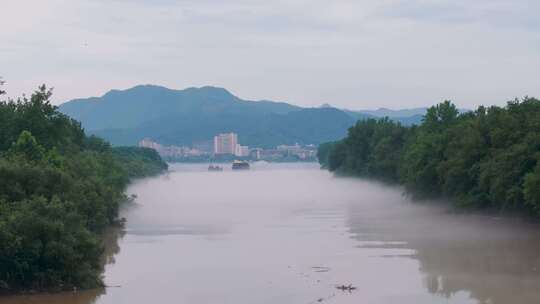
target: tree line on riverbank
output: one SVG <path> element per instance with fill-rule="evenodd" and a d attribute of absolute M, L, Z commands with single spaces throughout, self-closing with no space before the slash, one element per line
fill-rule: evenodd
<path fill-rule="evenodd" d="M 134 147 L 114 148 L 108 143 L 96 137 L 85 135 L 80 123 L 57 111 L 57 107 L 50 104 L 51 91 L 42 85 L 30 98 L 24 97 L 14 100 L 0 100 L 0 294 L 32 290 L 59 290 L 102 286 L 100 257 L 103 251 L 101 239 L 106 228 L 117 221 L 119 205 L 127 200 L 124 191 L 129 182 L 134 178 L 156 174 L 166 169 L 167 165 L 154 150 Z"/>
<path fill-rule="evenodd" d="M 420 126 L 406 127 L 386 119 L 360 121 L 348 130 L 348 136 L 342 140 L 321 145 L 318 152 L 319 160 L 323 167 L 335 172 L 379 179 L 393 183 L 400 183 L 415 197 L 420 198 L 443 197 L 452 199 L 461 206 L 525 213 L 540 218 L 540 100 L 527 97 L 523 99 L 511 101 L 504 107 L 493 106 L 489 107 L 480 106 L 474 111 L 459 114 L 454 104 L 447 101 L 429 108 Z"/>

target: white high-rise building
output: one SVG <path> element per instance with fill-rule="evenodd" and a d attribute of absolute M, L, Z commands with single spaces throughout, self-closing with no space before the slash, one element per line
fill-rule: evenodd
<path fill-rule="evenodd" d="M 214 137 L 214 153 L 217 154 L 236 154 L 236 148 L 238 144 L 238 138 L 237 134 L 233 133 L 223 133 L 225 134 L 220 134 Z"/>

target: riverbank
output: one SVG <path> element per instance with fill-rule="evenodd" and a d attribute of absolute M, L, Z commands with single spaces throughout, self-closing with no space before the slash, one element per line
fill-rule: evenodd
<path fill-rule="evenodd" d="M 138 148 L 122 148 L 120 154 L 115 147 L 109 152 L 113 163 L 107 162 L 107 168 L 95 168 L 91 171 L 108 171 L 111 175 L 102 176 L 99 184 L 82 189 L 75 186 L 77 181 L 70 182 L 73 188 L 69 186 L 62 189 L 65 193 L 50 192 L 51 201 L 47 201 L 46 195 L 34 200 L 19 202 L 1 202 L 0 207 L 4 213 L 0 217 L 0 223 L 3 229 L 2 237 L 11 236 L 18 238 L 11 240 L 11 247 L 7 246 L 0 250 L 0 256 L 5 259 L 0 264 L 5 267 L 6 273 L 1 274 L 0 295 L 49 293 L 106 287 L 102 281 L 102 275 L 104 264 L 104 251 L 110 250 L 104 245 L 112 230 L 122 229 L 125 219 L 118 217 L 118 210 L 122 205 L 131 203 L 134 198 L 123 193 L 129 184 L 144 177 L 156 176 L 167 170 L 167 164 L 161 161 L 153 150 Z M 34 257 L 34 259 L 24 259 L 27 264 L 40 263 L 25 271 L 26 275 L 18 281 L 11 280 L 11 269 L 24 269 L 19 256 Z M 125 181 L 114 186 L 104 181 L 112 176 Z M 7 171 L 0 158 L 0 180 Z M 105 191 L 101 196 L 91 195 L 92 191 Z M 39 275 L 40 282 L 25 280 Z M 80 178 L 97 181 L 96 177 L 86 176 Z M 90 204 L 99 210 L 87 210 Z M 79 206 L 72 203 L 75 199 L 79 199 Z M 46 276 L 50 272 L 58 274 L 51 277 Z M 39 175 L 40 168 L 32 169 Z M 62 195 L 66 195 L 66 202 L 61 199 Z M 20 247 L 14 248 L 18 240 Z M 35 272 L 31 269 L 44 269 Z M 78 259 L 70 254 L 79 255 Z M 75 258 L 78 264 L 73 264 Z M 78 277 L 73 276 L 79 272 Z"/>
<path fill-rule="evenodd" d="M 14 293 L 71 290 L 103 286 L 100 261 L 103 250 L 101 243 L 103 234 L 108 227 L 117 222 L 119 205 L 129 199 L 124 193 L 126 187 L 136 178 L 152 175 L 167 169 L 167 165 L 154 150 L 142 148 L 113 148 L 106 142 L 96 137 L 86 136 L 79 123 L 60 113 L 50 103 L 51 91 L 41 86 L 29 99 L 23 98 L 16 102 L 11 100 L 0 102 L 0 293 Z"/>
<path fill-rule="evenodd" d="M 339 172 L 396 183 L 404 186 L 409 194 L 418 199 L 446 197 L 455 202 L 457 206 L 465 208 L 491 210 L 514 213 L 540 218 L 540 125 L 540 100 L 533 98 L 526 98 L 509 102 L 505 107 L 480 107 L 475 111 L 459 114 L 455 106 L 448 101 L 429 108 L 422 123 L 418 126 L 406 127 L 386 119 L 360 121 L 350 129 L 347 137 L 340 141 L 321 145 L 318 152 L 321 165 L 333 172 Z"/>

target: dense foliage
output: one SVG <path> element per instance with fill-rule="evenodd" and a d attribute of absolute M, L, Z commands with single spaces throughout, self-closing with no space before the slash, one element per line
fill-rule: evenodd
<path fill-rule="evenodd" d="M 322 165 L 330 170 L 368 177 L 373 177 L 404 184 L 411 193 L 418 197 L 442 196 L 451 198 L 465 206 L 524 212 L 540 217 L 540 100 L 528 97 L 521 100 L 510 101 L 505 107 L 480 107 L 475 111 L 459 114 L 455 106 L 449 100 L 428 109 L 421 126 L 408 128 L 387 119 L 359 121 L 354 127 L 350 128 L 346 138 L 337 142 L 320 145 L 319 158 Z"/>
<path fill-rule="evenodd" d="M 115 157 L 128 174 L 129 177 L 138 177 L 154 175 L 168 168 L 167 165 L 162 159 L 156 151 L 157 150 L 140 147 L 114 147 L 112 150 Z"/>
<path fill-rule="evenodd" d="M 109 144 L 96 137 L 87 137 L 78 122 L 57 111 L 56 107 L 50 104 L 51 91 L 42 86 L 28 99 L 24 97 L 17 100 L 0 101 L 0 292 L 10 292 L 22 290 L 62 289 L 74 287 L 93 287 L 102 284 L 100 275 L 101 235 L 105 228 L 117 219 L 119 205 L 125 198 L 123 191 L 131 178 L 156 173 L 167 167 L 154 150 L 137 148 L 124 148 L 112 149 Z"/>

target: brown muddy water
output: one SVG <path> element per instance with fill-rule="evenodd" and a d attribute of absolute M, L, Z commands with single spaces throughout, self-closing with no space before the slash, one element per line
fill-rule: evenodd
<path fill-rule="evenodd" d="M 256 164 L 252 170 L 243 172 L 206 172 L 206 165 L 173 165 L 169 174 L 139 181 L 131 186 L 127 192 L 138 195 L 136 203 L 121 212 L 128 219 L 125 229 L 114 234 L 109 241 L 104 279 L 109 288 L 73 293 L 0 298 L 0 303 L 12 304 L 41 303 L 47 304 L 130 303 L 281 303 L 398 303 L 402 304 L 441 303 L 540 303 L 540 227 L 519 221 L 486 216 L 452 214 L 444 207 L 413 203 L 402 195 L 402 190 L 359 179 L 334 177 L 314 164 Z M 341 284 L 357 286 L 356 290 L 349 292 L 336 289 Z"/>

